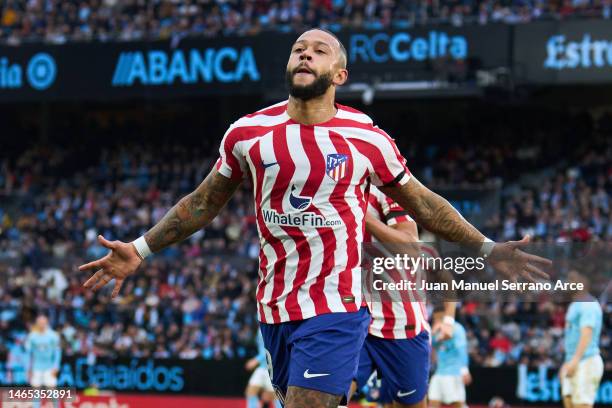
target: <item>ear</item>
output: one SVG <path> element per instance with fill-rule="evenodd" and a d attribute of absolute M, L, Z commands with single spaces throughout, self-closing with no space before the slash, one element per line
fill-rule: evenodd
<path fill-rule="evenodd" d="M 341 68 L 336 71 L 336 72 L 334 76 L 333 83 L 334 85 L 339 86 L 343 85 L 348 79 L 348 70 L 346 69 Z"/>

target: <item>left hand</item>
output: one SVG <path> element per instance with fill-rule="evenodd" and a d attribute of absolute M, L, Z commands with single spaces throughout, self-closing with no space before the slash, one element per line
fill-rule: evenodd
<path fill-rule="evenodd" d="M 549 280 L 549 275 L 539 268 L 552 266 L 551 260 L 524 252 L 519 248 L 523 248 L 529 244 L 530 240 L 530 236 L 525 236 L 521 241 L 511 241 L 503 243 L 495 243 L 491 253 L 487 260 L 492 265 L 495 270 L 509 278 L 513 282 L 517 282 L 517 275 L 530 282 L 536 282 L 543 279 Z"/>
<path fill-rule="evenodd" d="M 564 363 L 562 366 L 560 370 L 560 377 L 562 378 L 566 377 L 571 378 L 575 373 L 578 366 L 578 361 L 577 361 L 573 359 Z"/>

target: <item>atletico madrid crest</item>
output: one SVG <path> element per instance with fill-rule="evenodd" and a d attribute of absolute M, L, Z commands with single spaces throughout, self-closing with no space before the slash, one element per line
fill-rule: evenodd
<path fill-rule="evenodd" d="M 328 154 L 326 161 L 326 172 L 328 176 L 337 182 L 346 175 L 346 168 L 348 160 L 348 156 L 345 154 Z"/>

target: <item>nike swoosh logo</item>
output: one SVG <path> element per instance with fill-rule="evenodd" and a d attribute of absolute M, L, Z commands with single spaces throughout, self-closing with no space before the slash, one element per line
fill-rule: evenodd
<path fill-rule="evenodd" d="M 417 389 L 413 389 L 412 391 L 401 393 L 403 392 L 399 391 L 397 393 L 397 397 L 401 398 L 412 394 L 417 391 L 415 390 Z"/>
<path fill-rule="evenodd" d="M 330 375 L 330 373 L 323 373 L 313 374 L 309 373 L 309 369 L 307 369 L 304 373 L 303 375 L 306 379 L 319 377 L 326 376 Z"/>
<path fill-rule="evenodd" d="M 264 163 L 262 160 L 262 165 L 264 168 L 264 169 L 278 164 L 278 162 Z"/>

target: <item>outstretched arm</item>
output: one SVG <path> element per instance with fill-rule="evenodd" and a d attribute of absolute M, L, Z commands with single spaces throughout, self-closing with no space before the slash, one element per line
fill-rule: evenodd
<path fill-rule="evenodd" d="M 529 237 L 525 237 L 520 241 L 512 241 L 504 243 L 486 244 L 487 238 L 459 214 L 448 201 L 421 184 L 415 177 L 411 177 L 406 184 L 379 188 L 382 191 L 397 202 L 412 215 L 416 222 L 426 229 L 448 241 L 455 242 L 470 249 L 481 251 L 495 269 L 515 281 L 518 275 L 530 281 L 535 281 L 539 278 L 548 278 L 547 274 L 535 265 L 548 266 L 552 264 L 549 260 L 523 252 L 519 249 L 529 244 Z"/>
<path fill-rule="evenodd" d="M 152 252 L 157 252 L 175 243 L 182 241 L 198 230 L 209 224 L 217 215 L 229 200 L 239 185 L 239 181 L 232 180 L 220 174 L 214 168 L 196 190 L 184 197 L 166 213 L 164 217 L 143 236 Z"/>
<path fill-rule="evenodd" d="M 240 180 L 233 180 L 222 175 L 214 168 L 197 189 L 182 199 L 174 206 L 168 212 L 164 217 L 140 239 L 145 241 L 141 244 L 146 247 L 147 251 L 156 252 L 185 239 L 198 230 L 209 224 L 225 205 L 240 184 Z M 101 288 L 114 279 L 115 283 L 111 297 L 117 296 L 124 281 L 128 276 L 135 272 L 143 260 L 142 249 L 138 250 L 133 242 L 109 241 L 100 235 L 98 239 L 101 245 L 111 250 L 108 254 L 102 258 L 79 267 L 81 271 L 91 269 L 96 270 L 95 274 L 83 284 L 94 291 Z"/>
<path fill-rule="evenodd" d="M 386 187 L 379 187 L 383 192 L 396 201 L 411 214 L 417 223 L 426 229 L 448 241 L 471 245 L 479 249 L 482 243 L 487 238 L 462 217 L 447 200 L 427 188 L 412 176 L 406 184 L 400 186 Z"/>

